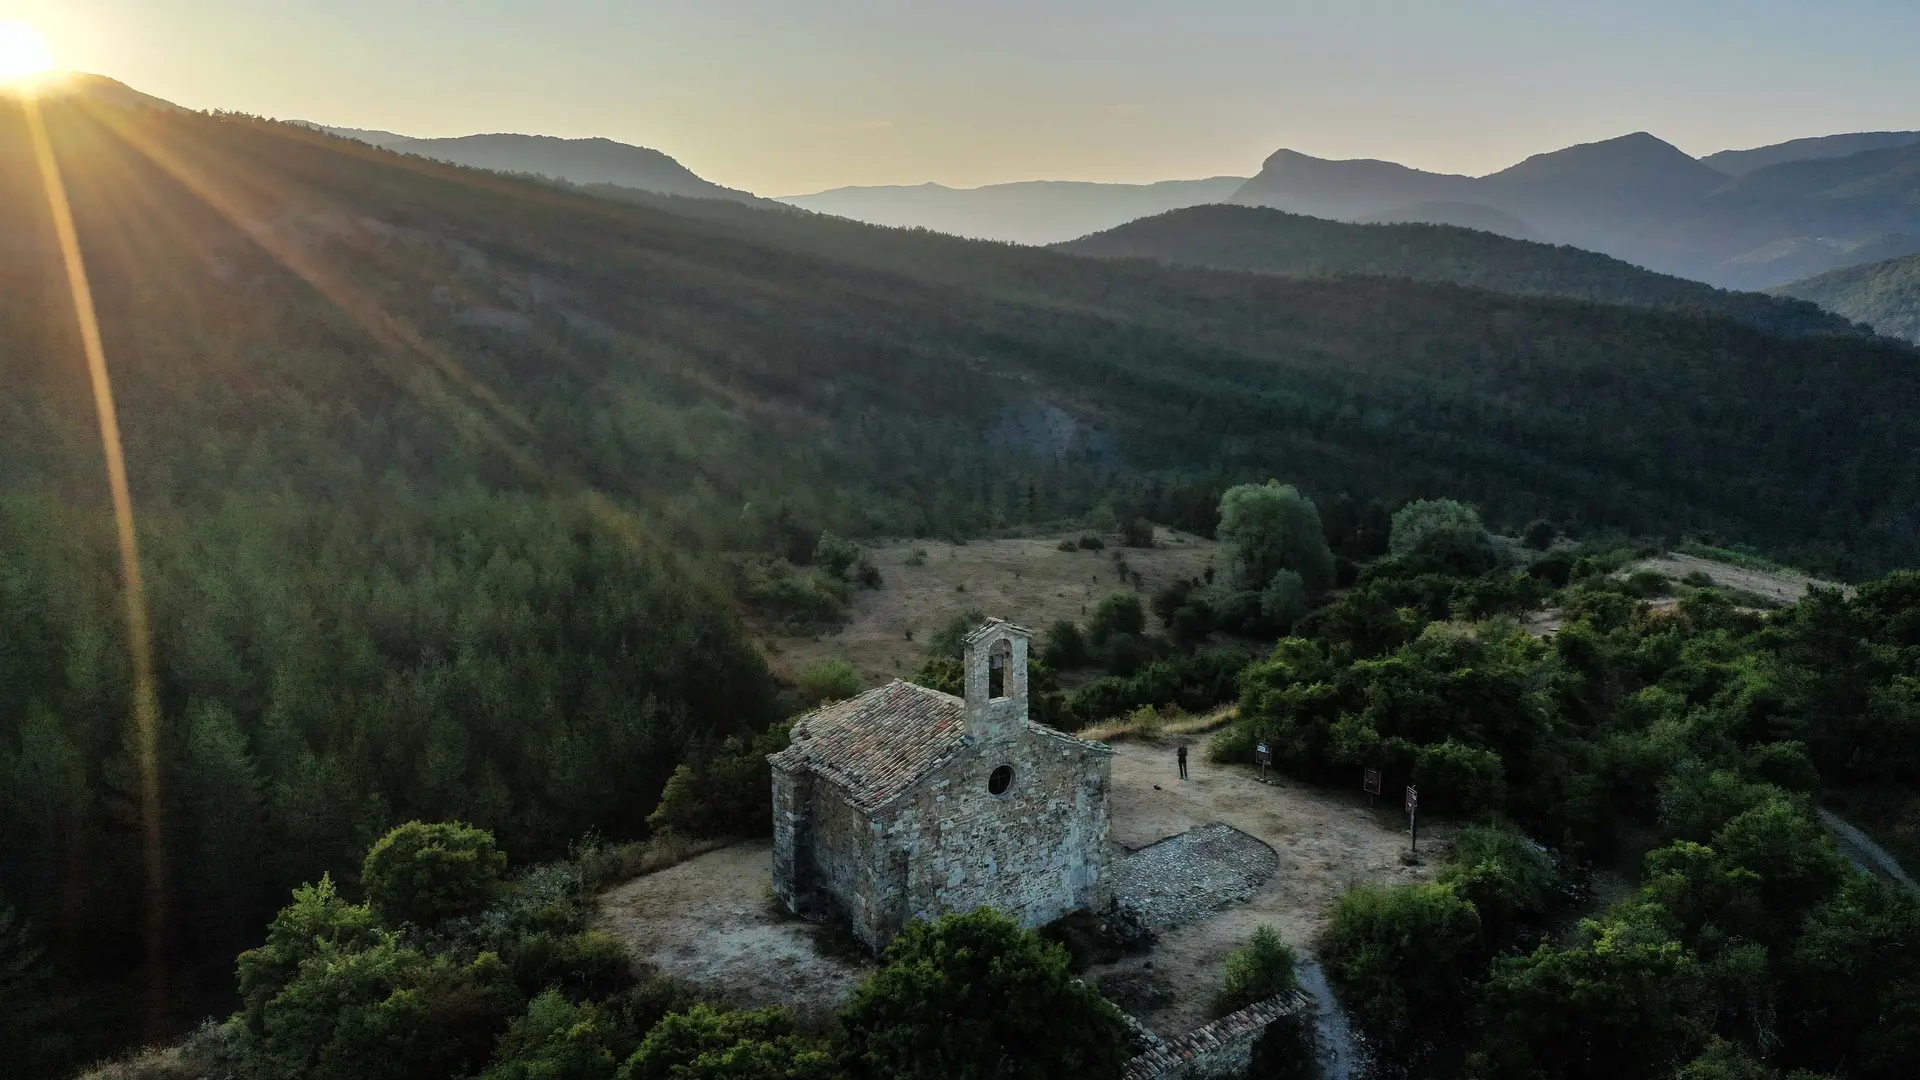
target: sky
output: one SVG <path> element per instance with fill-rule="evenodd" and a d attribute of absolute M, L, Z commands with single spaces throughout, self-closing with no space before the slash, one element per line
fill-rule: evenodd
<path fill-rule="evenodd" d="M 1920 128 L 1920 0 L 1105 0 L 0 0 L 0 18 L 27 20 L 49 36 L 62 66 L 105 74 L 175 103 L 428 137 L 500 131 L 615 139 L 665 151 L 709 180 L 773 197 L 853 184 L 941 183 L 958 187 L 1031 179 L 1138 182 L 1252 173 L 1279 147 L 1328 158 L 1377 157 L 1437 171 L 1485 174 L 1542 151 L 1646 129 L 1695 155 L 1841 131 Z"/>

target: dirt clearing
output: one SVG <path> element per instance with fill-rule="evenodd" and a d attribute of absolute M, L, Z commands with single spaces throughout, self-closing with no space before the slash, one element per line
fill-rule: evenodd
<path fill-rule="evenodd" d="M 1422 825 L 1423 865 L 1408 867 L 1399 861 L 1409 842 L 1394 813 L 1370 811 L 1356 781 L 1352 795 L 1334 793 L 1279 778 L 1263 785 L 1252 766 L 1219 766 L 1208 762 L 1203 740 L 1192 741 L 1189 781 L 1178 780 L 1174 742 L 1117 744 L 1113 772 L 1113 839 L 1133 851 L 1201 826 L 1222 822 L 1268 845 L 1278 857 L 1278 868 L 1245 901 L 1209 918 L 1161 932 L 1159 944 L 1149 954 L 1094 968 L 1086 978 L 1108 989 L 1156 1033 L 1177 1036 L 1209 1021 L 1208 1005 L 1220 987 L 1226 955 L 1246 945 L 1257 925 L 1270 924 L 1304 956 L 1309 955 L 1339 896 L 1356 882 L 1399 883 L 1428 880 L 1450 828 Z"/>
<path fill-rule="evenodd" d="M 1689 575 L 1702 574 L 1711 579 L 1715 587 L 1730 592 L 1737 598 L 1743 593 L 1777 605 L 1789 605 L 1803 599 L 1810 585 L 1831 589 L 1835 584 L 1814 578 L 1798 571 L 1783 568 L 1771 570 L 1750 569 L 1677 552 L 1635 562 L 1621 571 L 1621 576 L 1648 570 L 1662 574 L 1675 581 L 1684 581 Z"/>
<path fill-rule="evenodd" d="M 1139 575 L 1137 590 L 1144 603 L 1157 590 L 1175 581 L 1202 577 L 1209 565 L 1224 572 L 1227 560 L 1214 540 L 1158 528 L 1154 548 L 1122 548 L 1110 542 L 1103 551 L 1059 551 L 1059 541 L 1085 535 L 1079 531 L 1046 537 L 973 541 L 962 545 L 925 541 L 883 542 L 868 549 L 885 582 L 879 590 L 856 590 L 850 621 L 836 632 L 809 638 L 773 637 L 763 643 L 773 667 L 789 676 L 817 661 L 842 657 L 853 664 L 864 687 L 910 676 L 920 665 L 926 638 L 970 608 L 1042 632 L 1056 620 L 1082 621 L 1099 601 L 1114 592 L 1136 592 L 1133 572 Z M 1116 553 L 1131 571 L 1124 583 L 1117 572 Z"/>
<path fill-rule="evenodd" d="M 635 960 L 749 1007 L 788 1005 L 809 1023 L 821 1023 L 832 1016 L 873 969 L 870 965 L 823 955 L 813 938 L 817 928 L 777 912 L 771 897 L 771 843 L 762 841 L 737 845 L 709 853 L 612 889 L 601 898 L 596 925 L 624 941 Z"/>

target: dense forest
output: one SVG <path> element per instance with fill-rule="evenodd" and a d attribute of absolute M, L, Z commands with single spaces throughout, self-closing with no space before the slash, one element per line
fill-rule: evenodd
<path fill-rule="evenodd" d="M 1889 336 L 1920 343 L 1920 255 L 1909 256 L 1838 270 L 1769 290 L 1776 294 L 1810 301 L 1836 313 L 1872 327 Z"/>
<path fill-rule="evenodd" d="M 1102 504 L 1209 531 L 1228 486 L 1282 471 L 1310 492 L 1350 492 L 1360 502 L 1453 492 L 1506 524 L 1536 516 L 1657 533 L 1707 530 L 1831 572 L 1864 576 L 1917 554 L 1913 354 L 1863 337 L 1776 337 L 1731 319 L 1372 279 L 1310 281 L 1113 263 L 713 202 L 627 203 L 456 169 L 249 117 L 126 112 L 74 103 L 47 114 L 78 220 L 118 395 L 154 630 L 173 1028 L 232 1003 L 231 963 L 296 886 L 325 874 L 354 891 L 368 845 L 401 821 L 461 819 L 488 830 L 515 860 L 558 857 L 589 831 L 638 838 L 676 766 L 731 735 L 762 733 L 790 703 L 749 640 L 753 622 L 827 617 L 847 585 L 815 563 L 823 535 L 949 535 L 1077 517 Z M 96 421 L 45 200 L 16 108 L 0 105 L 0 567 L 0 943 L 52 985 L 49 1057 L 82 1061 L 140 1031 L 143 894 L 124 608 Z"/>
<path fill-rule="evenodd" d="M 1570 246 L 1541 243 L 1453 225 L 1413 223 L 1355 224 L 1299 215 L 1268 208 L 1219 205 L 1189 208 L 1135 221 L 1054 247 L 1075 254 L 1112 258 L 1143 258 L 1176 264 L 1302 276 L 1349 274 L 1442 282 L 1521 295 L 1558 296 L 1603 303 L 1721 314 L 1779 334 L 1855 333 L 1852 323 L 1809 304 L 1748 292 L 1729 291 L 1684 278 L 1646 270 L 1625 261 Z"/>

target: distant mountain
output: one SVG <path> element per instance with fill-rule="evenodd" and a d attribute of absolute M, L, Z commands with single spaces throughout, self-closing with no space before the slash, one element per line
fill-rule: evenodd
<path fill-rule="evenodd" d="M 1359 218 L 1359 222 L 1365 224 L 1422 224 L 1449 225 L 1492 233 L 1516 239 L 1537 239 L 1532 230 L 1517 217 L 1481 204 L 1453 202 L 1422 202 L 1414 205 Z"/>
<path fill-rule="evenodd" d="M 1715 313 L 1775 332 L 1795 334 L 1856 332 L 1848 320 L 1824 312 L 1810 303 L 1752 293 L 1731 292 L 1686 279 L 1651 272 L 1607 256 L 1570 247 L 1546 245 L 1448 225 L 1412 224 L 1349 224 L 1261 208 L 1222 205 L 1191 208 L 1133 222 L 1055 247 L 1069 253 L 1094 257 L 1148 258 L 1162 263 L 1263 272 L 1295 277 L 1347 274 L 1444 282 L 1520 295 L 1568 297 L 1597 303 Z"/>
<path fill-rule="evenodd" d="M 1920 131 L 1882 131 L 1834 135 L 1799 139 L 1751 149 L 1722 151 L 1702 158 L 1702 162 L 1727 175 L 1738 176 L 1769 166 L 1788 162 L 1849 156 L 1867 151 L 1900 147 L 1920 142 Z"/>
<path fill-rule="evenodd" d="M 1233 196 L 1233 202 L 1346 221 L 1381 221 L 1403 216 L 1406 208 L 1423 204 L 1471 204 L 1517 219 L 1539 240 L 1576 245 L 1657 270 L 1732 288 L 1759 289 L 1854 264 L 1920 250 L 1920 141 L 1832 157 L 1850 147 L 1848 135 L 1791 150 L 1770 147 L 1782 154 L 1825 154 L 1761 165 L 1736 177 L 1724 173 L 1643 132 L 1544 154 L 1483 178 L 1431 173 L 1377 160 L 1329 161 L 1280 150 Z M 1505 233 L 1486 222 L 1456 222 Z"/>
<path fill-rule="evenodd" d="M 1038 245 L 1063 241 L 1134 219 L 1184 207 L 1225 201 L 1247 182 L 1238 176 L 1137 185 L 1055 181 L 1021 182 L 958 190 L 933 183 L 914 186 L 847 187 L 777 200 L 796 207 L 873 224 L 897 227 L 919 227 L 965 237 Z"/>
<path fill-rule="evenodd" d="M 1880 333 L 1920 344 L 1920 254 L 1847 268 L 1770 290 L 1775 294 L 1803 299 L 1850 319 L 1870 325 Z"/>
<path fill-rule="evenodd" d="M 663 152 L 600 138 L 572 139 L 514 134 L 488 134 L 456 138 L 420 139 L 383 131 L 315 126 L 324 131 L 394 151 L 465 166 L 501 172 L 540 175 L 579 185 L 606 185 L 688 197 L 755 201 L 753 194 L 716 185 L 700 177 Z"/>

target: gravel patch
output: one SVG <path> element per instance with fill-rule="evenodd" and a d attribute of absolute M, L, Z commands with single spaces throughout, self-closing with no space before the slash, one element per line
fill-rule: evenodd
<path fill-rule="evenodd" d="M 1279 857 L 1268 844 L 1230 825 L 1215 823 L 1197 827 L 1127 855 L 1117 869 L 1116 894 L 1119 901 L 1157 931 L 1201 921 L 1231 906 L 1245 903 L 1278 869 Z"/>

